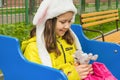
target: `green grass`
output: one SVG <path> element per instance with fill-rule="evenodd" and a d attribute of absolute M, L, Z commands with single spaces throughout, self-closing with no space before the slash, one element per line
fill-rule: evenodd
<path fill-rule="evenodd" d="M 80 18 L 78 14 L 77 14 L 75 18 L 75 24 L 80 24 Z"/>
<path fill-rule="evenodd" d="M 108 22 L 110 23 L 101 24 L 103 25 L 93 26 L 88 29 L 98 30 L 103 31 L 101 32 L 106 33 L 115 29 L 116 29 L 116 25 L 115 22 Z M 85 35 L 90 39 L 94 38 L 98 36 L 100 36 L 100 34 L 95 32 L 85 31 L 84 30 Z M 120 22 L 119 23 L 120 25 Z"/>
<path fill-rule="evenodd" d="M 0 71 L 0 75 L 2 73 L 1 69 Z"/>
<path fill-rule="evenodd" d="M 20 41 L 20 42 L 28 38 L 29 38 L 29 33 L 32 27 L 32 24 L 26 25 L 24 24 L 26 23 L 18 23 L 14 24 L 9 24 L 1 25 L 0 28 L 0 34 L 1 34 L 14 37 L 18 38 Z"/>

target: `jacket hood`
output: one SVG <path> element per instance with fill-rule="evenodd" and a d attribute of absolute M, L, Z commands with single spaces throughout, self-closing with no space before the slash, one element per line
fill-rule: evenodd
<path fill-rule="evenodd" d="M 23 41 L 21 47 L 21 51 L 22 49 L 23 53 L 29 43 L 34 42 L 36 42 L 36 37 L 32 37 L 34 38 L 30 38 L 29 40 Z"/>

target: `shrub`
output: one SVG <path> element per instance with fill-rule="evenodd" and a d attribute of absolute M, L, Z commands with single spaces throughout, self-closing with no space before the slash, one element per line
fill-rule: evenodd
<path fill-rule="evenodd" d="M 26 25 L 23 23 L 16 23 L 18 24 L 13 24 L 1 25 L 0 28 L 0 34 L 9 36 L 17 38 L 21 41 L 20 42 L 28 38 L 29 38 L 29 33 L 32 27 L 32 24 Z"/>

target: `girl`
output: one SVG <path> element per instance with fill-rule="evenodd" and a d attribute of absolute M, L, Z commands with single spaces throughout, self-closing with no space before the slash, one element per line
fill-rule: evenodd
<path fill-rule="evenodd" d="M 82 52 L 81 47 L 79 42 L 77 38 L 70 28 L 71 25 L 74 21 L 75 15 L 77 11 L 74 5 L 72 0 L 43 0 L 33 20 L 33 24 L 37 26 L 31 31 L 31 39 L 27 40 L 28 41 L 23 41 L 22 45 L 22 49 L 24 52 L 24 56 L 30 61 L 47 66 L 55 68 L 59 70 L 61 70 L 67 75 L 68 79 L 69 80 L 81 80 L 85 78 L 89 73 L 93 73 L 92 68 L 90 64 L 81 64 L 76 66 L 74 65 L 75 63 L 73 56 L 77 49 L 81 50 L 81 54 Z"/>

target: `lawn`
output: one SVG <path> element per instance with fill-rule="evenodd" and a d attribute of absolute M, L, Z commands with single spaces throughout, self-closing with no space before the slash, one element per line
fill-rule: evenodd
<path fill-rule="evenodd" d="M 111 22 L 100 25 L 92 27 L 90 27 L 90 29 L 99 30 L 103 32 L 104 33 L 110 32 L 111 31 L 115 29 L 116 29 L 116 22 L 114 21 L 115 22 Z M 85 31 L 84 30 L 85 35 L 90 39 L 95 38 L 95 37 L 100 36 L 100 34 L 95 32 Z M 120 23 L 120 21 L 119 23 L 118 26 Z"/>

